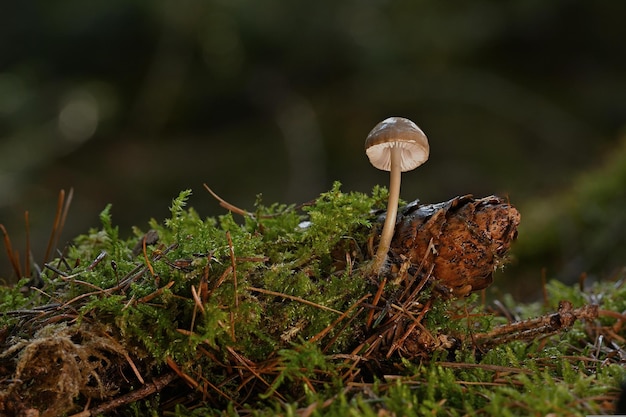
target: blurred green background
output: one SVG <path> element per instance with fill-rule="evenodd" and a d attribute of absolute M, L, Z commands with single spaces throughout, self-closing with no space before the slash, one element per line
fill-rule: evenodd
<path fill-rule="evenodd" d="M 194 189 L 190 204 L 207 217 L 224 212 L 202 186 L 205 181 L 222 198 L 242 208 L 250 208 L 259 193 L 265 202 L 300 203 L 314 198 L 338 179 L 345 190 L 369 192 L 375 184 L 387 184 L 388 176 L 370 166 L 363 149 L 364 138 L 374 125 L 390 115 L 409 117 L 424 129 L 431 142 L 431 158 L 424 166 L 403 176 L 402 198 L 430 202 L 444 201 L 458 194 L 505 195 L 522 211 L 522 227 L 513 265 L 495 278 L 499 286 L 523 295 L 536 295 L 544 267 L 546 276 L 575 281 L 583 271 L 600 278 L 612 277 L 626 265 L 625 217 L 626 151 L 622 136 L 626 113 L 626 2 L 603 0 L 594 2 L 525 0 L 454 2 L 401 0 L 321 1 L 181 0 L 137 1 L 36 1 L 3 3 L 0 7 L 0 219 L 23 254 L 24 242 L 23 212 L 29 209 L 34 259 L 42 259 L 52 223 L 58 190 L 74 187 L 75 195 L 61 243 L 99 224 L 97 216 L 108 202 L 124 236 L 133 224 L 145 229 L 149 218 L 165 218 L 172 198 L 182 189 Z M 0 276 L 12 277 L 5 255 L 0 254 Z"/>

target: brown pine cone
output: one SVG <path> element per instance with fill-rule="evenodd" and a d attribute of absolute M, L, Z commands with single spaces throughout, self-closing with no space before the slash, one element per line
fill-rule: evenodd
<path fill-rule="evenodd" d="M 517 228 L 520 222 L 520 213 L 505 200 L 498 197 L 492 196 L 475 200 L 468 194 L 442 203 L 429 205 L 409 204 L 402 212 L 398 220 L 391 246 L 391 261 L 400 264 L 408 259 L 414 267 L 421 265 L 422 274 L 432 270 L 432 275 L 444 290 L 455 296 L 464 296 L 473 291 L 484 289 L 491 284 L 493 272 L 502 262 L 504 256 L 517 236 Z"/>

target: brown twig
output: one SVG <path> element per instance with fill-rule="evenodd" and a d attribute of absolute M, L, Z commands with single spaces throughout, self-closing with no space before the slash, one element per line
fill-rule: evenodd
<path fill-rule="evenodd" d="M 74 191 L 73 187 L 71 187 L 67 195 L 61 216 L 57 234 L 56 235 L 54 246 L 57 247 L 62 232 L 65 224 L 71 203 L 73 199 L 73 195 Z"/>
<path fill-rule="evenodd" d="M 228 402 L 232 403 L 235 407 L 240 407 L 241 405 L 234 399 L 228 395 L 217 386 L 213 384 L 213 383 L 203 376 L 200 376 L 200 378 L 204 384 L 216 392 L 221 396 L 225 398 Z M 202 389 L 206 390 L 205 388 Z"/>
<path fill-rule="evenodd" d="M 324 306 L 302 298 L 297 296 L 293 296 L 286 294 L 260 288 L 252 287 L 247 287 L 248 290 L 269 295 L 285 298 L 308 305 L 324 310 L 329 311 L 341 315 L 345 314 L 342 312 L 329 307 Z"/>
<path fill-rule="evenodd" d="M 219 202 L 220 206 L 230 211 L 245 217 L 253 217 L 255 216 L 251 213 L 237 207 L 227 202 L 220 197 L 210 188 L 209 188 L 207 184 L 203 184 L 206 190 Z"/>
<path fill-rule="evenodd" d="M 592 320 L 598 317 L 598 306 L 592 304 L 574 309 L 570 301 L 561 301 L 558 312 L 519 322 L 499 326 L 488 332 L 474 335 L 473 338 L 477 344 L 485 346 L 491 346 L 508 342 L 514 340 L 530 340 L 541 334 L 547 335 L 559 332 L 567 329 L 571 327 L 577 319 L 588 320 Z"/>
<path fill-rule="evenodd" d="M 249 371 L 258 380 L 263 383 L 266 387 L 271 388 L 271 384 L 266 381 L 255 367 L 258 367 L 255 363 L 244 357 L 237 352 L 231 347 L 227 346 L 226 348 L 228 351 L 242 367 Z M 278 393 L 276 393 L 281 400 L 285 401 L 284 397 Z"/>
<path fill-rule="evenodd" d="M 388 351 L 386 357 L 389 359 L 395 350 L 401 348 L 404 344 L 406 340 L 413 332 L 418 325 L 422 331 L 428 333 L 432 340 L 434 338 L 421 323 L 425 315 L 430 309 L 431 304 L 432 300 L 430 298 L 422 309 L 417 317 L 412 317 L 414 316 L 404 309 L 400 310 L 405 316 L 411 318 L 412 321 L 408 328 L 402 337 L 396 339 L 391 346 Z"/>
<path fill-rule="evenodd" d="M 314 336 L 309 340 L 310 343 L 314 343 L 322 338 L 351 312 L 365 300 L 371 296 L 371 294 L 367 294 L 362 297 L 355 303 L 351 306 L 344 313 L 338 312 L 342 315 L 320 332 Z"/>
<path fill-rule="evenodd" d="M 198 293 L 193 285 L 191 285 L 191 288 L 192 296 L 194 300 L 194 306 L 198 309 L 204 314 L 205 314 L 205 310 L 204 306 L 199 297 Z M 195 313 L 192 319 L 192 323 L 194 318 L 195 319 Z M 194 308 L 194 314 L 195 310 Z"/>
<path fill-rule="evenodd" d="M 124 357 L 131 368 L 136 377 L 142 385 L 146 383 L 145 382 L 142 376 L 134 362 L 126 349 L 119 345 L 118 341 L 113 337 L 105 332 L 106 337 L 110 340 L 113 345 L 117 345 L 116 351 L 119 351 Z"/>
<path fill-rule="evenodd" d="M 166 360 L 167 365 L 182 379 L 192 388 L 197 389 L 200 384 L 188 374 L 182 371 L 178 365 L 171 357 L 167 357 Z"/>
<path fill-rule="evenodd" d="M 375 310 L 382 295 L 385 286 L 387 282 L 387 278 L 385 276 L 379 285 L 376 293 L 372 302 L 372 306 L 373 306 L 368 314 L 366 325 L 367 328 L 370 328 L 374 316 Z"/>
<path fill-rule="evenodd" d="M 219 202 L 220 206 L 232 212 L 240 215 L 244 217 L 256 218 L 257 216 L 255 214 L 235 206 L 233 204 L 229 203 L 217 195 L 213 190 L 209 188 L 207 184 L 203 184 L 206 190 Z M 300 209 L 303 207 L 312 205 L 315 201 L 309 201 L 295 206 L 294 205 L 294 209 Z M 259 218 L 266 219 L 273 218 L 281 215 L 285 212 L 275 213 L 276 214 L 258 216 Z"/>
<path fill-rule="evenodd" d="M 18 278 L 22 277 L 20 265 L 12 246 L 11 240 L 7 231 L 3 224 L 0 224 L 0 229 L 3 233 L 4 237 L 4 241 L 6 252 L 12 267 Z"/>
<path fill-rule="evenodd" d="M 100 253 L 94 260 L 87 268 L 88 271 L 91 271 L 106 258 L 107 254 L 107 252 L 105 251 L 101 251 Z"/>
<path fill-rule="evenodd" d="M 164 286 L 159 288 L 155 291 L 154 292 L 143 297 L 137 300 L 138 303 L 144 303 L 148 302 L 158 296 L 162 294 L 165 290 L 170 288 L 174 285 L 175 281 L 174 282 L 173 280 Z"/>
<path fill-rule="evenodd" d="M 120 396 L 112 400 L 93 408 L 85 410 L 79 413 L 73 415 L 70 417 L 88 417 L 95 416 L 114 411 L 116 409 L 121 407 L 141 400 L 149 396 L 162 390 L 179 376 L 175 373 L 171 372 L 156 378 L 152 382 L 148 383 L 140 388 L 131 392 Z"/>

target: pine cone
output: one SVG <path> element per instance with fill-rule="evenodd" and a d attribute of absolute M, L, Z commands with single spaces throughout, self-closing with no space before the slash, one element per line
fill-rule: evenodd
<path fill-rule="evenodd" d="M 403 209 L 397 223 L 390 253 L 392 262 L 401 263 L 407 259 L 415 266 L 423 265 L 420 270 L 427 274 L 432 268 L 432 275 L 444 290 L 455 296 L 464 296 L 473 291 L 484 289 L 492 283 L 492 273 L 502 262 L 504 256 L 517 236 L 517 228 L 520 222 L 520 213 L 506 201 L 498 197 L 492 196 L 476 200 L 470 195 L 464 195 L 443 203 L 428 205 L 420 205 L 416 202 L 408 205 Z"/>

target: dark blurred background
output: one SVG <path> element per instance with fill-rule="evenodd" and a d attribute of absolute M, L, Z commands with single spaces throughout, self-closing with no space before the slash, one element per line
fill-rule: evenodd
<path fill-rule="evenodd" d="M 98 225 L 98 215 L 108 202 L 123 235 L 129 236 L 131 224 L 146 230 L 148 218 L 165 219 L 172 198 L 182 189 L 194 189 L 190 204 L 208 217 L 224 212 L 201 185 L 205 182 L 227 202 L 249 209 L 260 193 L 264 202 L 300 203 L 314 198 L 338 179 L 346 191 L 369 192 L 375 184 L 387 184 L 388 175 L 371 167 L 363 151 L 364 138 L 374 125 L 390 115 L 407 116 L 423 128 L 431 142 L 431 158 L 424 166 L 403 176 L 402 198 L 430 202 L 444 201 L 458 194 L 505 195 L 523 212 L 519 246 L 513 265 L 495 279 L 515 292 L 525 293 L 538 289 L 543 268 L 547 276 L 574 281 L 582 271 L 601 278 L 614 277 L 626 263 L 625 220 L 626 150 L 622 136 L 626 113 L 626 2 L 613 1 L 533 0 L 450 2 L 395 0 L 339 1 L 164 0 L 156 1 L 31 1 L 0 4 L 0 219 L 23 254 L 24 211 L 29 209 L 34 259 L 41 259 L 49 235 L 59 190 L 74 187 L 74 198 L 61 242 Z M 0 276 L 13 278 L 5 254 L 0 252 Z"/>

